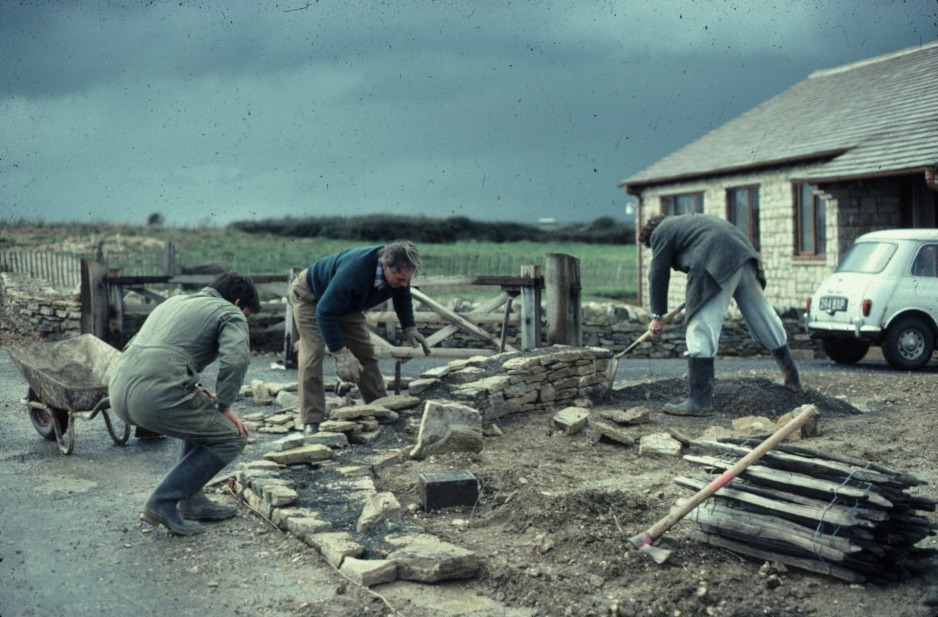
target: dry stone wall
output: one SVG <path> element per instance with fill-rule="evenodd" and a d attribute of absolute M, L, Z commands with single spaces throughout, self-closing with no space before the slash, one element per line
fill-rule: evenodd
<path fill-rule="evenodd" d="M 12 273 L 0 273 L 0 302 L 10 323 L 2 326 L 40 334 L 43 339 L 54 340 L 80 334 L 81 313 L 79 293 L 57 290 L 34 278 Z M 610 304 L 584 304 L 581 314 L 584 347 L 603 347 L 613 352 L 621 351 L 645 332 L 649 319 L 649 313 L 642 307 Z M 765 355 L 769 352 L 752 340 L 745 322 L 732 310 L 723 327 L 719 355 L 744 357 Z M 680 315 L 661 335 L 630 352 L 635 357 L 667 358 L 680 357 L 685 350 L 683 321 Z M 800 351 L 801 357 L 823 357 L 823 351 L 804 333 L 799 312 L 793 309 L 781 315 L 792 349 Z M 282 348 L 282 334 L 270 328 L 272 318 L 276 322 L 276 315 L 262 313 L 263 323 L 252 317 L 252 346 L 258 351 L 279 352 Z M 479 345 L 479 339 L 460 331 L 444 340 L 441 345 L 448 347 L 471 348 Z M 125 316 L 125 334 L 128 339 L 142 323 L 144 315 L 129 311 Z M 510 324 L 505 342 L 516 347 L 520 345 L 518 327 Z M 443 326 L 439 324 L 417 323 L 420 329 L 426 336 Z M 482 325 L 495 339 L 501 336 L 501 325 Z M 474 307 L 468 305 L 457 307 L 458 311 L 469 311 Z"/>
<path fill-rule="evenodd" d="M 3 324 L 3 327 L 21 331 L 38 333 L 42 337 L 52 340 L 66 336 L 80 334 L 81 322 L 81 311 L 79 292 L 66 293 L 46 285 L 42 281 L 24 275 L 4 272 L 0 274 L 0 298 L 8 324 Z"/>

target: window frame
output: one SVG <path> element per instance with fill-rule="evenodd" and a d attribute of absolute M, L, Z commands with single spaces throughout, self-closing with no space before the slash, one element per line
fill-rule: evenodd
<path fill-rule="evenodd" d="M 726 206 L 726 219 L 746 234 L 756 251 L 761 251 L 759 211 L 760 207 L 759 183 L 740 186 L 730 187 L 725 190 Z M 745 195 L 745 202 L 744 206 L 748 212 L 748 225 L 745 229 L 738 224 L 737 217 L 736 196 Z"/>
<path fill-rule="evenodd" d="M 695 191 L 697 192 L 678 193 L 666 195 L 662 195 L 660 199 L 661 213 L 670 216 L 691 213 L 704 213 L 704 191 Z M 684 211 L 678 211 L 679 200 L 688 198 L 694 200 L 692 209 Z"/>
<path fill-rule="evenodd" d="M 825 258 L 827 253 L 827 238 L 826 234 L 827 212 L 827 200 L 814 192 L 815 187 L 808 182 L 797 182 L 793 184 L 794 202 L 795 231 L 794 246 L 795 255 L 799 257 L 821 259 Z M 812 239 L 813 245 L 812 250 L 808 250 L 803 242 L 806 231 L 804 227 L 806 205 L 804 201 L 805 191 L 811 195 L 811 203 L 806 206 L 810 208 L 810 214 L 813 228 Z"/>

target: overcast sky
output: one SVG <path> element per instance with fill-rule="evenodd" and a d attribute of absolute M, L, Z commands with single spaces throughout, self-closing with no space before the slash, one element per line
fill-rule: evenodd
<path fill-rule="evenodd" d="M 630 0 L 432 1 L 282 0 L 278 1 L 0 0 L 0 211 L 5 222 L 38 220 L 142 222 L 157 212 L 171 225 L 223 225 L 235 220 L 382 213 L 532 222 L 547 216 L 562 222 L 590 221 L 601 216 L 623 218 L 627 199 L 616 183 L 821 69 L 936 40 L 938 36 L 938 0 L 786 0 L 694 1 Z"/>

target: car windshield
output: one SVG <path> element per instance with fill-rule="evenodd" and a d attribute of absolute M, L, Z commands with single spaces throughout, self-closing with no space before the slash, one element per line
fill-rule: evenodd
<path fill-rule="evenodd" d="M 864 242 L 856 244 L 850 248 L 836 269 L 837 273 L 849 272 L 854 273 L 875 274 L 881 272 L 895 253 L 897 248 L 896 243 L 882 242 Z"/>

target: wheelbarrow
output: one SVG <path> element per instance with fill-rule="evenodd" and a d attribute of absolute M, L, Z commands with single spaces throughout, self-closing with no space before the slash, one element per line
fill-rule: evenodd
<path fill-rule="evenodd" d="M 76 418 L 92 419 L 99 414 L 103 417 L 108 432 L 115 444 L 124 445 L 129 438 L 130 426 L 114 414 L 109 414 L 108 383 L 120 355 L 119 351 L 91 334 L 84 334 L 71 339 L 6 350 L 28 384 L 29 390 L 25 402 L 30 420 L 40 436 L 50 441 L 56 441 L 62 454 L 71 454 L 74 448 Z"/>

